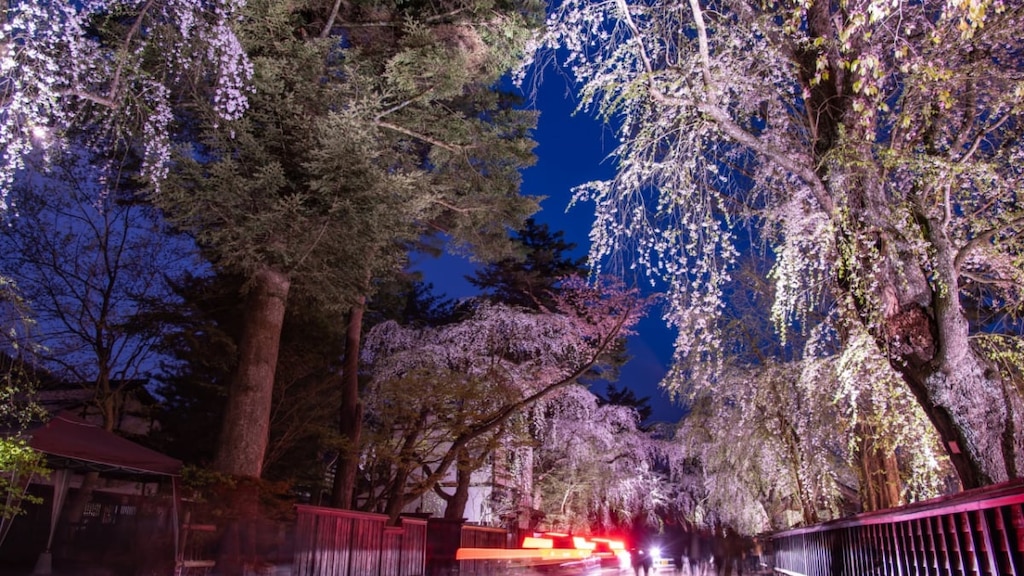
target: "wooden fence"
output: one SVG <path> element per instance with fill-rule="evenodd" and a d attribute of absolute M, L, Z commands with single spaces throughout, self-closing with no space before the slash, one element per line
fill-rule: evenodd
<path fill-rule="evenodd" d="M 462 521 L 402 517 L 398 526 L 387 526 L 385 515 L 300 505 L 297 509 L 292 576 L 436 576 L 454 574 L 481 576 L 495 573 L 493 566 L 480 563 L 459 563 L 454 559 L 458 547 L 503 548 L 510 546 L 509 534 L 505 529 L 464 525 Z"/>
<path fill-rule="evenodd" d="M 386 527 L 387 516 L 383 515 L 299 505 L 297 515 L 293 576 L 424 576 L 426 563 L 426 519 L 402 518 L 399 526 Z"/>
<path fill-rule="evenodd" d="M 774 534 L 771 538 L 775 571 L 780 574 L 815 576 L 1024 576 L 1024 481 L 1016 481 L 895 509 L 864 514 L 824 524 Z"/>
<path fill-rule="evenodd" d="M 506 529 L 477 526 L 462 526 L 460 546 L 464 548 L 503 548 L 516 547 L 517 543 L 510 542 L 510 533 Z M 486 576 L 505 573 L 508 561 L 465 560 L 458 563 L 458 575 L 463 576 Z"/>

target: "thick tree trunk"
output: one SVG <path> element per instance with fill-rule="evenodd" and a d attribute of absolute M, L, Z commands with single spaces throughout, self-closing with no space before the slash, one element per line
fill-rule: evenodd
<path fill-rule="evenodd" d="M 268 440 L 274 381 L 280 341 L 290 283 L 289 275 L 265 268 L 258 272 L 252 280 L 252 287 L 248 296 L 242 337 L 239 347 L 238 365 L 230 387 L 216 456 L 213 465 L 214 470 L 236 476 L 260 478 Z"/>
<path fill-rule="evenodd" d="M 339 453 L 332 493 L 332 506 L 343 509 L 353 509 L 354 495 L 360 453 L 359 448 L 361 439 L 363 406 L 360 400 L 358 374 L 361 339 L 362 321 L 365 305 L 365 297 L 361 299 L 349 310 L 347 321 L 345 355 L 343 363 L 341 383 L 342 387 L 342 396 L 339 414 L 339 432 L 345 440 L 345 448 Z"/>
<path fill-rule="evenodd" d="M 465 512 L 469 497 L 469 491 L 471 483 L 472 471 L 470 464 L 470 458 L 466 449 L 461 449 L 458 460 L 455 491 L 446 500 L 446 506 L 444 514 L 444 518 L 448 520 L 462 520 L 465 516 Z"/>
<path fill-rule="evenodd" d="M 950 337 L 945 326 L 919 309 L 911 309 L 891 319 L 886 326 L 897 353 L 892 366 L 901 374 L 939 434 L 964 490 L 1004 481 L 1017 476 L 1024 445 L 1019 427 L 1015 424 L 1023 415 L 1020 398 L 1014 393 L 1008 394 L 998 374 L 987 366 L 967 344 L 966 332 Z M 922 345 L 935 346 L 935 351 L 929 361 L 920 363 Z M 935 330 L 935 342 L 929 342 L 924 336 L 931 329 Z M 916 334 L 922 335 L 920 339 L 909 340 Z M 895 345 L 897 339 L 908 344 Z"/>
<path fill-rule="evenodd" d="M 928 238 L 934 250 L 936 284 L 942 288 L 932 292 L 930 306 L 906 305 L 902 299 L 898 310 L 888 315 L 885 322 L 885 336 L 894 369 L 902 375 L 937 430 L 965 490 L 1008 480 L 1018 475 L 1024 453 L 1024 436 L 1016 424 L 1024 415 L 1021 398 L 1015 391 L 1007 388 L 998 373 L 970 346 L 969 335 L 970 327 L 959 301 L 959 278 L 955 263 L 956 250 L 940 222 L 929 222 Z"/>

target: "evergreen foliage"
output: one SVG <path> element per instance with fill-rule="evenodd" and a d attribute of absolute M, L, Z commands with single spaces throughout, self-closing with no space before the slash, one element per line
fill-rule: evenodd
<path fill-rule="evenodd" d="M 574 258 L 570 255 L 577 245 L 564 241 L 564 231 L 551 231 L 548 225 L 529 218 L 523 228 L 513 233 L 512 240 L 516 252 L 515 256 L 488 263 L 468 279 L 472 285 L 481 290 L 486 298 L 509 305 L 535 309 L 551 308 L 553 294 L 557 291 L 559 280 L 571 276 L 584 276 L 587 272 L 585 258 Z"/>
<path fill-rule="evenodd" d="M 506 231 L 535 209 L 536 201 L 518 194 L 519 169 L 532 161 L 532 141 L 527 137 L 535 115 L 511 109 L 510 100 L 492 88 L 522 40 L 530 6 L 478 4 L 441 6 L 413 3 L 379 4 L 302 2 L 294 4 L 257 0 L 246 5 L 235 28 L 254 69 L 246 113 L 237 119 L 224 120 L 213 107 L 181 110 L 182 142 L 169 177 L 154 198 L 176 224 L 194 235 L 219 269 L 245 277 L 248 301 L 239 362 L 232 384 L 216 466 L 224 472 L 258 476 L 264 458 L 266 427 L 281 326 L 289 299 L 307 301 L 324 314 L 350 313 L 349 347 L 357 347 L 362 305 L 378 281 L 401 272 L 408 247 L 426 235 L 441 233 L 480 256 L 503 249 Z M 354 389 L 341 410 L 357 410 Z M 341 386 L 355 389 L 346 376 Z M 359 420 L 354 411 L 342 420 Z"/>

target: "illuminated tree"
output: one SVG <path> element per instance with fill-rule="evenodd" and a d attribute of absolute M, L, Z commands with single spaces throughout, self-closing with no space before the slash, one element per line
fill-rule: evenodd
<path fill-rule="evenodd" d="M 581 85 L 582 107 L 613 121 L 620 139 L 617 176 L 578 187 L 575 201 L 596 203 L 591 261 L 598 262 L 617 251 L 631 251 L 636 263 L 667 286 L 667 322 L 678 330 L 673 370 L 663 384 L 675 391 L 718 384 L 713 375 L 724 353 L 719 329 L 725 286 L 740 247 L 736 231 L 747 225 L 774 252 L 772 317 L 783 335 L 789 328 L 812 329 L 808 315 L 827 294 L 837 305 L 828 322 L 842 334 L 865 331 L 934 424 L 965 488 L 1019 476 L 1024 455 L 1023 409 L 1019 392 L 977 344 L 999 341 L 999 351 L 1016 350 L 1018 334 L 1004 322 L 973 323 L 967 311 L 981 302 L 998 318 L 1014 313 L 1022 302 L 1021 169 L 1024 150 L 1020 137 L 1024 98 L 1020 29 L 1024 7 L 996 0 L 807 2 L 572 0 L 562 3 L 550 17 L 536 56 L 564 54 L 566 68 Z M 1019 353 L 999 356 L 1020 363 Z M 855 374 L 857 363 L 843 364 Z"/>
<path fill-rule="evenodd" d="M 563 291 L 554 297 L 556 308 L 540 313 L 500 305 L 480 304 L 467 319 L 442 327 L 408 328 L 389 321 L 377 326 L 368 335 L 364 354 L 371 376 L 368 419 L 381 423 L 382 451 L 369 445 L 367 453 L 390 456 L 381 460 L 393 491 L 388 502 L 388 511 L 395 518 L 406 504 L 434 487 L 457 462 L 461 473 L 481 464 L 488 451 L 494 449 L 513 419 L 547 396 L 576 382 L 581 376 L 599 367 L 608 349 L 636 323 L 645 308 L 634 291 L 613 283 L 591 286 L 578 279 L 563 282 Z M 451 515 L 461 518 L 462 510 L 456 509 Z M 468 474 L 459 477 L 468 483 Z"/>
<path fill-rule="evenodd" d="M 700 393 L 675 436 L 679 445 L 671 457 L 673 474 L 681 480 L 697 462 L 701 481 L 690 481 L 681 506 L 690 517 L 708 525 L 722 524 L 747 535 L 832 519 L 849 510 L 872 510 L 938 496 L 950 471 L 940 461 L 941 447 L 923 412 L 865 333 L 856 341 L 850 343 L 839 357 L 810 358 L 801 362 L 775 363 L 730 368 L 718 377 L 714 390 Z"/>
<path fill-rule="evenodd" d="M 582 386 L 571 386 L 564 391 L 547 399 L 533 410 L 536 429 L 533 474 L 533 507 L 544 513 L 544 522 L 550 529 L 583 532 L 631 528 L 636 521 L 654 521 L 656 508 L 667 499 L 663 476 L 655 468 L 664 446 L 639 427 L 639 417 L 635 409 L 627 406 L 602 403 L 599 398 Z"/>

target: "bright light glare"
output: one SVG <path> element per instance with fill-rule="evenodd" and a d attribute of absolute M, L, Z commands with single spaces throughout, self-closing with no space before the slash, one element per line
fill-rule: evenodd
<path fill-rule="evenodd" d="M 656 562 L 660 560 L 662 556 L 661 557 L 661 552 L 660 548 L 656 547 L 652 547 L 650 550 L 650 554 L 653 560 Z"/>
<path fill-rule="evenodd" d="M 43 126 L 36 125 L 31 128 L 32 137 L 36 140 L 46 140 L 49 136 L 49 131 L 47 127 Z"/>
<path fill-rule="evenodd" d="M 574 547 L 577 549 L 589 550 L 593 550 L 597 547 L 595 542 L 590 542 L 581 537 L 575 536 L 573 538 Z"/>
<path fill-rule="evenodd" d="M 536 549 L 542 548 L 545 549 L 549 549 L 553 548 L 553 541 L 547 538 L 525 537 L 521 548 Z"/>
<path fill-rule="evenodd" d="M 620 570 L 630 569 L 632 563 L 631 558 L 629 551 L 623 550 L 618 550 L 616 554 L 619 560 Z"/>

